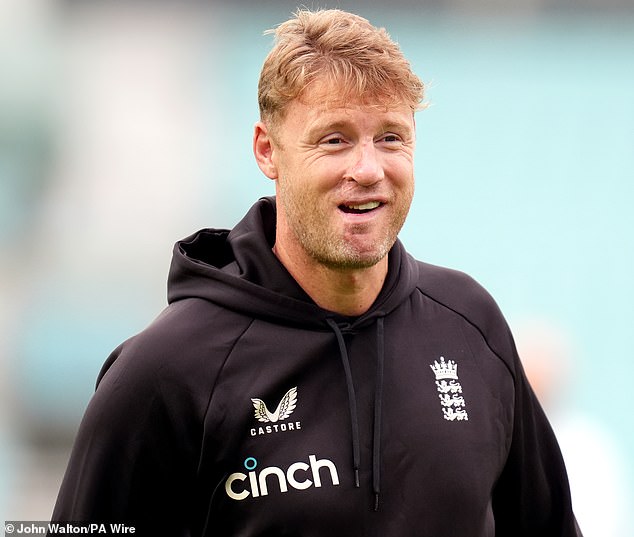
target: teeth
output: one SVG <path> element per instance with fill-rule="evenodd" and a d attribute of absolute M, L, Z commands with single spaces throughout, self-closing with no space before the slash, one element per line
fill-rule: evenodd
<path fill-rule="evenodd" d="M 365 210 L 371 210 L 376 208 L 381 204 L 377 201 L 373 201 L 371 202 L 370 202 L 358 205 L 347 205 L 347 208 L 360 211 Z"/>

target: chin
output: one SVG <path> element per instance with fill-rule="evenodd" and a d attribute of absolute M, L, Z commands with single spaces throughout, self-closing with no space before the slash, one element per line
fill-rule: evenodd
<path fill-rule="evenodd" d="M 332 252 L 328 255 L 315 258 L 324 265 L 334 269 L 343 270 L 352 270 L 367 269 L 373 267 L 383 260 L 391 247 L 388 248 L 374 249 L 371 251 L 360 252 L 356 251 L 350 251 L 349 247 L 342 251 Z"/>

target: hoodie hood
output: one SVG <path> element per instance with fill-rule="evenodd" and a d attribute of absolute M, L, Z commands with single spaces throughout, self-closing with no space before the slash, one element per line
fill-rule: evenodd
<path fill-rule="evenodd" d="M 329 330 L 328 319 L 335 319 L 337 323 L 359 327 L 388 314 L 406 299 L 416 288 L 417 266 L 398 240 L 389 254 L 389 272 L 381 292 L 369 311 L 357 318 L 349 318 L 323 309 L 316 305 L 281 264 L 272 251 L 275 240 L 276 208 L 274 197 L 267 197 L 259 200 L 233 229 L 204 229 L 177 243 L 174 248 L 168 283 L 168 299 L 170 303 L 187 298 L 197 297 L 208 300 L 234 311 L 275 322 Z"/>

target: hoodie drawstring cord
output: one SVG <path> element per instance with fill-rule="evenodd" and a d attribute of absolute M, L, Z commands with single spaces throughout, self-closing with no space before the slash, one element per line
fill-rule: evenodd
<path fill-rule="evenodd" d="M 384 348 L 384 317 L 379 317 L 377 321 L 377 367 L 375 384 L 374 415 L 373 448 L 373 489 L 375 497 L 374 511 L 378 511 L 379 506 L 380 484 L 381 443 L 381 407 L 383 395 Z"/>
<path fill-rule="evenodd" d="M 381 448 L 381 426 L 383 387 L 384 357 L 384 317 L 377 318 L 377 363 L 375 387 L 373 436 L 372 467 L 373 477 L 374 510 L 379 511 L 380 484 Z M 351 425 L 353 460 L 353 466 L 356 488 L 360 487 L 359 471 L 360 467 L 360 449 L 358 416 L 355 392 L 347 349 L 343 335 L 339 326 L 332 318 L 326 320 L 336 336 L 346 380 Z"/>
<path fill-rule="evenodd" d="M 356 488 L 360 487 L 359 473 L 360 463 L 360 454 L 359 431 L 358 418 L 356 400 L 350 365 L 346 345 L 341 330 L 335 321 L 329 318 L 327 321 L 335 334 L 338 342 L 341 359 L 345 374 L 348 396 L 349 410 L 351 422 L 352 443 L 353 455 L 353 466 Z"/>

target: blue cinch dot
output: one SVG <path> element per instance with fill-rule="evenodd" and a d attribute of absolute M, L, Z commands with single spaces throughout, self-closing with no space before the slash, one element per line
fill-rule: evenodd
<path fill-rule="evenodd" d="M 244 462 L 244 465 L 247 470 L 253 470 L 257 467 L 257 463 L 258 464 L 256 459 L 252 457 L 248 457 Z"/>

